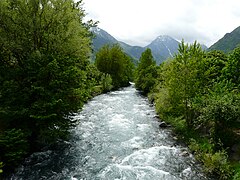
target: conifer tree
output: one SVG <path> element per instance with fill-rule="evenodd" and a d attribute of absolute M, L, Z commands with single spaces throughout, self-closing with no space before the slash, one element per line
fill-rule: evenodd
<path fill-rule="evenodd" d="M 155 84 L 155 83 L 157 76 L 157 68 L 155 60 L 154 60 L 150 49 L 148 47 L 142 54 L 139 61 L 140 61 L 136 70 L 135 75 L 135 85 L 137 89 L 142 90 L 144 94 L 147 94 L 152 89 Z"/>

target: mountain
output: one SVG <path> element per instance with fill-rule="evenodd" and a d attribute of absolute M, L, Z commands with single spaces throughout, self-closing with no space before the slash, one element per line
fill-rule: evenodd
<path fill-rule="evenodd" d="M 203 50 L 207 50 L 208 48 L 206 45 L 202 44 L 201 43 L 201 47 Z"/>
<path fill-rule="evenodd" d="M 132 46 L 123 42 L 121 42 L 117 40 L 108 33 L 105 31 L 99 28 L 93 28 L 92 30 L 96 37 L 93 40 L 93 46 L 94 52 L 97 52 L 103 45 L 108 44 L 114 44 L 119 43 L 125 52 L 129 55 L 136 61 L 140 58 L 141 54 L 148 48 L 152 49 L 152 54 L 157 64 L 161 63 L 165 60 L 170 57 L 173 57 L 174 54 L 177 53 L 179 42 L 174 39 L 171 37 L 166 35 L 157 37 L 157 38 L 148 45 L 144 47 L 136 46 Z"/>
<path fill-rule="evenodd" d="M 96 27 L 97 28 L 92 28 L 92 32 L 95 34 L 95 38 L 93 40 L 93 48 L 94 52 L 96 52 L 103 46 L 107 44 L 113 45 L 114 44 L 118 43 L 122 47 L 126 54 L 127 53 L 129 55 L 136 61 L 140 58 L 141 54 L 145 49 L 143 47 L 137 46 L 132 46 L 120 41 L 116 40 L 115 38 L 105 31 L 101 29 Z"/>
<path fill-rule="evenodd" d="M 96 52 L 102 47 L 107 44 L 115 44 L 119 42 L 112 36 L 105 31 L 99 28 L 95 27 L 91 29 L 95 36 L 93 40 L 93 48 L 94 52 Z"/>
<path fill-rule="evenodd" d="M 145 51 L 145 48 L 138 46 L 132 46 L 120 41 L 119 42 L 120 46 L 124 49 L 125 53 L 126 53 L 132 57 L 133 59 L 138 61 L 143 51 Z"/>
<path fill-rule="evenodd" d="M 240 25 L 239 27 L 235 29 L 230 33 L 225 34 L 223 38 L 222 38 L 210 47 L 209 50 L 221 50 L 226 53 L 230 52 L 231 51 L 237 47 L 239 44 L 240 46 Z"/>
<path fill-rule="evenodd" d="M 156 61 L 160 63 L 167 59 L 167 58 L 172 57 L 173 57 L 174 54 L 177 53 L 179 44 L 180 43 L 171 37 L 166 35 L 163 35 L 158 37 L 148 45 L 144 48 L 150 48 L 152 51 L 153 56 Z"/>

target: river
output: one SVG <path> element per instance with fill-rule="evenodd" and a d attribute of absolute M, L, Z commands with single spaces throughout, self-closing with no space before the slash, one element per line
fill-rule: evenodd
<path fill-rule="evenodd" d="M 201 168 L 191 154 L 186 153 L 187 148 L 177 143 L 174 139 L 170 129 L 159 128 L 160 123 L 157 117 L 153 106 L 148 102 L 147 98 L 141 96 L 137 90 L 132 86 L 120 90 L 112 92 L 95 97 L 84 106 L 81 112 L 73 116 L 79 122 L 77 126 L 71 130 L 71 139 L 67 142 L 62 142 L 61 148 L 54 150 L 46 150 L 32 154 L 10 179 L 35 180 L 41 180 L 45 179 L 52 180 L 58 179 L 63 180 L 145 180 L 202 180 L 209 179 L 201 172 Z"/>

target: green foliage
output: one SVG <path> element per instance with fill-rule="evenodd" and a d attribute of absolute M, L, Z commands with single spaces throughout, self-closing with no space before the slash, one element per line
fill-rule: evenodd
<path fill-rule="evenodd" d="M 173 126 L 176 132 L 183 140 L 187 141 L 191 138 L 195 139 L 190 144 L 190 148 L 194 151 L 196 156 L 204 165 L 205 171 L 211 174 L 215 174 L 221 179 L 230 179 L 232 175 L 232 171 L 229 164 L 227 152 L 221 148 L 230 148 L 236 143 L 237 133 L 240 127 L 240 114 L 239 77 L 238 73 L 239 65 L 239 48 L 236 49 L 228 56 L 219 51 L 204 52 L 196 42 L 190 46 L 182 42 L 179 47 L 179 52 L 174 58 L 167 61 L 160 66 L 156 83 L 149 96 L 154 100 L 157 112 L 162 119 Z"/>
<path fill-rule="evenodd" d="M 113 87 L 115 89 L 117 89 L 121 87 L 129 85 L 129 81 L 131 80 L 132 76 L 133 64 L 131 61 L 130 57 L 125 54 L 122 49 L 118 44 L 116 44 L 112 46 L 107 45 L 102 47 L 98 52 L 96 55 L 96 59 L 95 63 L 98 69 L 103 73 L 111 75 Z"/>
<path fill-rule="evenodd" d="M 202 77 L 203 77 L 201 86 L 204 87 L 203 92 L 204 92 L 208 93 L 208 89 L 211 88 L 215 81 L 216 82 L 217 82 L 223 79 L 222 76 L 222 72 L 226 65 L 228 60 L 227 56 L 226 56 L 223 52 L 219 51 L 214 50 L 216 51 L 211 51 L 207 53 L 205 58 L 203 58 L 202 63 L 198 68 L 201 69 Z"/>
<path fill-rule="evenodd" d="M 135 72 L 135 84 L 136 88 L 140 90 L 145 94 L 149 93 L 150 91 L 154 86 L 156 82 L 157 75 L 158 75 L 156 63 L 154 60 L 150 49 L 148 47 L 142 54 L 139 61 L 140 61 L 137 68 Z"/>
<path fill-rule="evenodd" d="M 3 38 L 1 42 L 1 56 L 2 64 L 1 81 L 3 85 L 0 90 L 1 94 L 2 109 L 6 110 L 5 114 L 10 114 L 12 121 L 19 118 L 22 120 L 31 118 L 35 119 L 33 123 L 41 124 L 43 121 L 37 122 L 40 119 L 44 119 L 46 123 L 54 124 L 52 121 L 56 120 L 64 115 L 68 115 L 69 112 L 76 111 L 87 98 L 86 85 L 87 77 L 86 68 L 88 55 L 90 52 L 90 40 L 87 29 L 81 21 L 84 15 L 80 7 L 76 7 L 72 0 L 64 1 L 60 0 L 54 1 L 6 1 L 1 2 L 1 7 L 5 10 L 1 12 L 1 34 Z"/>
<path fill-rule="evenodd" d="M 24 143 L 26 139 L 21 132 L 27 132 L 28 139 L 32 149 L 54 142 L 60 138 L 66 138 L 68 134 L 68 128 L 73 124 L 69 116 L 78 111 L 91 95 L 93 87 L 99 84 L 101 79 L 100 73 L 94 66 L 89 63 L 89 58 L 91 54 L 91 34 L 89 31 L 90 24 L 83 23 L 83 19 L 85 15 L 81 5 L 81 1 L 76 3 L 72 0 L 31 0 L 27 1 L 23 0 L 14 1 L 10 0 L 2 0 L 0 3 L 0 100 L 0 115 L 1 133 L 8 129 L 14 129 L 6 132 L 8 139 L 3 138 L 1 144 L 4 151 L 0 156 L 7 159 L 3 161 L 8 167 L 12 165 L 15 166 L 25 154 L 24 146 L 28 147 L 27 143 Z M 10 146 L 19 145 L 20 140 L 24 141 L 18 151 Z M 19 137 L 16 142 L 13 139 Z M 9 140 L 9 144 L 5 143 Z"/>
<path fill-rule="evenodd" d="M 240 118 L 240 97 L 235 91 L 231 91 L 232 87 L 231 83 L 225 82 L 216 83 L 213 87 L 213 90 L 207 94 L 201 97 L 196 98 L 195 108 L 199 114 L 197 123 L 198 127 L 203 127 L 209 130 L 210 135 L 214 140 L 216 144 L 220 139 L 225 145 L 229 145 L 233 144 L 232 139 L 233 128 L 239 127 L 240 121 L 239 116 Z"/>
<path fill-rule="evenodd" d="M 203 161 L 205 168 L 206 166 L 205 171 L 212 174 L 215 173 L 218 175 L 219 175 L 219 179 L 226 179 L 226 180 L 230 178 L 232 173 L 230 165 L 229 165 L 227 153 L 224 151 L 220 151 L 213 154 L 209 153 L 204 154 L 203 158 L 202 162 Z"/>
<path fill-rule="evenodd" d="M 226 66 L 223 70 L 223 78 L 228 80 L 235 84 L 236 87 L 240 88 L 240 47 L 239 47 L 235 49 L 234 50 L 229 56 L 229 58 Z"/>
<path fill-rule="evenodd" d="M 0 162 L 0 174 L 3 173 L 3 169 L 2 171 L 3 166 L 3 162 Z"/>
<path fill-rule="evenodd" d="M 165 102 L 168 101 L 167 107 L 162 110 L 168 113 L 172 113 L 178 116 L 183 116 L 186 120 L 188 126 L 192 126 L 193 123 L 192 100 L 195 96 L 201 89 L 201 84 L 202 84 L 201 80 L 205 78 L 202 77 L 201 69 L 199 70 L 198 68 L 201 63 L 204 56 L 204 53 L 201 48 L 200 44 L 195 43 L 189 46 L 183 42 L 179 46 L 179 52 L 176 57 L 163 65 L 162 71 L 160 76 L 162 76 L 163 82 L 161 82 L 161 87 L 160 94 L 162 91 L 165 95 L 158 95 L 163 98 L 164 98 Z M 162 107 L 160 100 L 158 101 L 161 104 L 158 106 Z"/>
<path fill-rule="evenodd" d="M 240 164 L 236 164 L 238 165 L 235 167 L 234 175 L 233 176 L 233 180 L 239 180 L 240 178 Z"/>
<path fill-rule="evenodd" d="M 86 69 L 87 75 L 87 79 L 86 83 L 88 83 L 87 86 L 88 87 L 93 87 L 97 85 L 99 85 L 99 84 L 101 80 L 101 73 L 94 64 L 91 64 L 87 65 Z"/>
<path fill-rule="evenodd" d="M 18 129 L 13 129 L 5 131 L 3 134 L 0 135 L 0 147 L 2 160 L 4 161 L 7 167 L 16 166 L 24 158 L 28 151 L 28 147 L 29 145 L 27 141 L 27 136 L 22 130 Z M 1 166 L 3 165 L 2 163 Z"/>
<path fill-rule="evenodd" d="M 176 106 L 178 107 L 172 105 L 171 96 L 170 98 L 169 90 L 166 88 L 159 88 L 158 93 L 157 92 L 154 99 L 155 99 L 156 112 L 157 111 L 162 119 L 166 119 L 169 117 L 167 116 L 172 116 L 176 117 L 181 116 L 180 111 L 176 108 L 180 108 L 180 106 Z"/>
<path fill-rule="evenodd" d="M 220 50 L 224 52 L 224 53 L 228 53 L 230 52 L 239 46 L 240 42 L 240 27 L 238 27 L 235 29 L 230 33 L 225 34 L 225 36 L 214 44 L 208 49 L 212 50 Z"/>
<path fill-rule="evenodd" d="M 218 175 L 219 179 L 226 180 L 224 179 L 229 179 L 232 175 L 233 172 L 230 165 L 228 161 L 228 156 L 225 150 L 220 150 L 216 152 L 214 150 L 214 145 L 207 142 L 202 143 L 195 141 L 197 140 L 192 139 L 189 146 L 190 149 L 195 152 L 196 157 L 199 161 L 203 163 L 205 172 L 209 174 L 211 174 Z"/>
<path fill-rule="evenodd" d="M 165 118 L 164 116 L 164 121 L 169 124 L 173 127 L 174 127 L 174 132 L 179 135 L 180 138 L 188 138 L 190 135 L 190 138 L 192 134 L 191 130 L 190 132 L 186 125 L 186 121 L 182 116 L 178 117 L 170 116 L 166 116 Z"/>
<path fill-rule="evenodd" d="M 101 78 L 102 91 L 104 92 L 108 92 L 113 88 L 112 83 L 112 79 L 110 75 L 108 74 L 103 74 Z"/>

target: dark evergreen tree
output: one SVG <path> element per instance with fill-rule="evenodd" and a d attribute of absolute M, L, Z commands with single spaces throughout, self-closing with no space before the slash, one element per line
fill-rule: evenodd
<path fill-rule="evenodd" d="M 147 94 L 152 89 L 155 84 L 157 76 L 158 76 L 156 63 L 155 60 L 154 60 L 150 49 L 148 47 L 142 54 L 140 58 L 139 63 L 136 69 L 135 74 L 135 84 L 136 88 L 142 91 L 143 91 L 144 94 Z"/>

